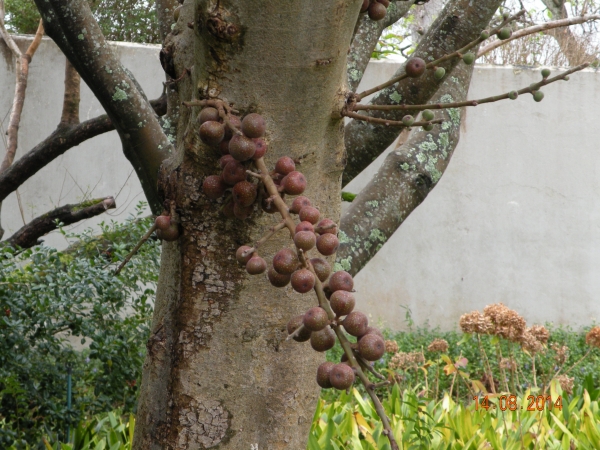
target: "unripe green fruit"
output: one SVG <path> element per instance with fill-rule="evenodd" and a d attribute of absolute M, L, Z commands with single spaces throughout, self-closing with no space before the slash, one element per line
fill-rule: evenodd
<path fill-rule="evenodd" d="M 295 163 L 292 158 L 288 157 L 289 156 L 285 156 L 278 159 L 275 165 L 275 171 L 282 175 L 286 175 L 294 171 L 295 171 Z"/>
<path fill-rule="evenodd" d="M 352 276 L 348 272 L 344 271 L 338 271 L 331 275 L 329 280 L 328 285 L 333 292 L 341 290 L 350 292 L 353 290 L 354 284 Z"/>
<path fill-rule="evenodd" d="M 343 363 L 339 363 L 332 368 L 330 372 L 330 384 L 335 388 L 339 390 L 345 390 L 351 387 L 355 380 L 354 370 L 348 365 Z"/>
<path fill-rule="evenodd" d="M 425 126 L 424 124 L 422 128 L 426 131 L 431 131 L 433 128 L 433 124 L 426 124 Z"/>
<path fill-rule="evenodd" d="M 300 197 L 295 198 L 290 207 L 289 210 L 290 213 L 299 214 L 300 210 L 304 207 L 307 206 L 311 206 L 311 202 L 310 201 L 307 197 L 303 196 L 298 196 Z"/>
<path fill-rule="evenodd" d="M 424 110 L 422 114 L 422 118 L 427 121 L 433 120 L 434 118 L 434 114 L 431 110 L 427 109 L 425 110 Z"/>
<path fill-rule="evenodd" d="M 335 364 L 332 362 L 327 361 L 318 366 L 316 378 L 317 383 L 320 387 L 324 389 L 331 388 L 332 386 L 329 379 L 331 371 Z"/>
<path fill-rule="evenodd" d="M 232 115 L 228 115 L 228 119 L 230 124 L 235 128 L 239 130 L 241 129 L 241 120 L 238 116 Z M 231 140 L 233 136 L 233 131 L 228 127 L 230 126 L 226 126 L 225 129 L 225 135 L 224 139 L 227 140 Z"/>
<path fill-rule="evenodd" d="M 314 225 L 319 221 L 320 215 L 320 211 L 316 208 L 312 206 L 304 206 L 299 212 L 299 219 L 302 221 L 306 221 Z"/>
<path fill-rule="evenodd" d="M 299 262 L 296 252 L 288 248 L 284 248 L 277 252 L 273 259 L 273 266 L 276 271 L 281 274 L 290 275 L 295 272 L 298 266 Z"/>
<path fill-rule="evenodd" d="M 250 251 L 244 258 L 243 253 L 246 252 L 251 249 L 251 247 L 244 245 L 238 248 L 236 252 L 236 260 L 241 264 L 246 265 L 248 261 L 252 258 L 253 254 Z"/>
<path fill-rule="evenodd" d="M 315 246 L 316 242 L 316 237 L 314 232 L 308 231 L 301 231 L 294 234 L 294 242 L 297 248 L 301 249 L 305 252 L 311 250 Z"/>
<path fill-rule="evenodd" d="M 242 206 L 247 207 L 253 204 L 257 196 L 257 192 L 256 185 L 250 182 L 246 181 L 240 181 L 234 185 L 232 192 L 234 202 Z"/>
<path fill-rule="evenodd" d="M 222 178 L 221 175 L 211 175 L 206 177 L 203 183 L 202 188 L 205 195 L 209 198 L 215 200 L 223 196 L 227 187 Z"/>
<path fill-rule="evenodd" d="M 463 62 L 468 65 L 472 65 L 475 60 L 475 55 L 472 53 L 470 52 L 463 55 Z"/>
<path fill-rule="evenodd" d="M 200 127 L 199 132 L 201 140 L 206 144 L 216 146 L 223 140 L 224 136 L 224 125 L 218 122 L 214 121 L 208 121 L 203 123 Z"/>
<path fill-rule="evenodd" d="M 202 124 L 208 121 L 217 121 L 217 123 L 220 119 L 219 113 L 217 109 L 212 107 L 204 107 L 200 112 L 197 119 L 200 124 Z"/>
<path fill-rule="evenodd" d="M 183 5 L 180 5 L 174 10 L 173 15 L 174 21 L 177 22 L 179 18 L 181 10 L 183 7 Z"/>
<path fill-rule="evenodd" d="M 316 274 L 318 279 L 322 282 L 326 281 L 329 276 L 331 271 L 331 267 L 327 261 L 321 258 L 311 258 L 310 262 Z"/>
<path fill-rule="evenodd" d="M 246 180 L 247 175 L 245 167 L 239 162 L 234 160 L 227 163 L 223 170 L 222 176 L 225 183 L 229 185 L 234 185 L 239 182 Z"/>
<path fill-rule="evenodd" d="M 368 319 L 366 315 L 358 311 L 354 311 L 349 314 L 345 318 L 342 323 L 346 332 L 354 336 L 358 337 L 363 336 L 366 332 L 368 325 Z"/>
<path fill-rule="evenodd" d="M 362 357 L 368 361 L 376 361 L 380 359 L 385 352 L 385 344 L 383 340 L 378 336 L 374 334 L 367 334 L 358 340 L 358 351 Z"/>
<path fill-rule="evenodd" d="M 571 78 L 567 75 L 563 77 L 564 81 L 567 81 Z"/>
<path fill-rule="evenodd" d="M 318 237 L 316 245 L 318 250 L 322 255 L 327 256 L 333 255 L 336 251 L 339 246 L 339 241 L 337 237 L 333 234 L 327 233 L 328 234 L 323 234 Z"/>
<path fill-rule="evenodd" d="M 368 8 L 368 14 L 370 19 L 376 21 L 382 20 L 386 16 L 387 10 L 385 6 L 380 3 L 376 2 L 372 2 Z"/>
<path fill-rule="evenodd" d="M 533 99 L 537 102 L 541 102 L 542 101 L 544 97 L 544 93 L 541 91 L 535 91 L 531 94 L 533 95 Z"/>
<path fill-rule="evenodd" d="M 296 291 L 300 293 L 304 293 L 308 292 L 314 288 L 315 282 L 315 277 L 312 272 L 307 269 L 300 269 L 291 274 L 291 282 L 292 288 Z"/>
<path fill-rule="evenodd" d="M 326 311 L 322 308 L 317 306 L 309 309 L 304 315 L 303 322 L 304 326 L 308 329 L 313 332 L 319 331 L 325 328 L 329 323 L 329 319 Z"/>
<path fill-rule="evenodd" d="M 290 281 L 292 275 L 279 274 L 272 266 L 268 271 L 267 276 L 271 284 L 275 287 L 285 287 Z"/>
<path fill-rule="evenodd" d="M 510 15 L 508 12 L 504 12 L 502 15 L 503 20 L 505 21 L 509 19 Z"/>
<path fill-rule="evenodd" d="M 541 72 L 542 77 L 545 78 L 549 77 L 551 73 L 550 69 L 546 68 L 543 68 Z"/>
<path fill-rule="evenodd" d="M 332 309 L 337 316 L 345 316 L 351 313 L 355 306 L 355 299 L 352 293 L 343 290 L 339 290 L 332 293 L 330 300 L 330 304 Z"/>
<path fill-rule="evenodd" d="M 316 225 L 316 232 L 319 234 L 325 234 L 329 233 L 330 234 L 337 235 L 338 230 L 336 225 L 335 222 L 330 219 L 327 218 L 322 220 Z"/>
<path fill-rule="evenodd" d="M 439 67 L 435 70 L 434 75 L 434 76 L 437 80 L 441 80 L 444 77 L 446 72 L 444 68 L 443 67 Z"/>
<path fill-rule="evenodd" d="M 178 225 L 172 222 L 171 222 L 170 226 L 165 230 L 157 230 L 157 237 L 162 240 L 169 242 L 175 241 L 179 238 L 180 234 Z"/>
<path fill-rule="evenodd" d="M 498 39 L 503 40 L 509 39 L 512 35 L 512 31 L 511 28 L 505 27 L 506 28 L 502 28 L 497 34 Z"/>
<path fill-rule="evenodd" d="M 489 38 L 490 35 L 488 30 L 483 30 L 480 35 L 480 39 L 484 40 Z"/>
<path fill-rule="evenodd" d="M 513 90 L 514 91 L 510 91 L 508 95 L 509 99 L 514 100 L 516 100 L 518 97 L 518 92 Z"/>
<path fill-rule="evenodd" d="M 236 135 L 231 138 L 229 146 L 229 152 L 233 158 L 239 161 L 246 161 L 252 158 L 256 151 L 256 145 L 252 139 L 248 137 L 241 135 Z"/>
<path fill-rule="evenodd" d="M 164 231 L 168 229 L 169 228 L 171 224 L 171 220 L 170 216 L 166 215 L 159 215 L 161 216 L 157 216 L 155 220 L 155 224 L 157 228 Z"/>
<path fill-rule="evenodd" d="M 415 78 L 419 77 L 425 72 L 426 64 L 424 60 L 418 57 L 413 57 L 406 62 L 405 71 L 408 77 Z"/>
<path fill-rule="evenodd" d="M 303 325 L 303 321 L 304 315 L 298 315 L 289 320 L 287 324 L 287 329 L 288 335 L 292 334 L 296 330 Z M 311 333 L 309 329 L 304 328 L 298 335 L 292 338 L 293 339 L 298 342 L 303 342 L 308 341 L 311 337 Z"/>
<path fill-rule="evenodd" d="M 263 117 L 259 114 L 255 113 L 247 114 L 242 121 L 241 129 L 245 136 L 252 138 L 259 138 L 263 136 L 265 132 L 266 128 L 266 123 Z"/>
<path fill-rule="evenodd" d="M 267 270 L 267 263 L 262 257 L 258 256 L 254 256 L 250 258 L 246 265 L 246 271 L 251 275 L 257 275 L 263 273 Z"/>
<path fill-rule="evenodd" d="M 282 182 L 283 187 L 285 192 L 290 195 L 298 195 L 305 191 L 307 185 L 307 181 L 305 177 L 302 173 L 297 171 L 293 171 L 287 175 Z"/>
<path fill-rule="evenodd" d="M 403 124 L 408 127 L 409 126 L 411 126 L 414 122 L 415 120 L 413 116 L 411 115 L 405 115 L 402 119 Z"/>
<path fill-rule="evenodd" d="M 315 351 L 322 352 L 326 351 L 332 348 L 335 344 L 336 337 L 334 331 L 329 326 L 319 331 L 315 332 L 311 332 L 310 342 L 312 347 Z"/>

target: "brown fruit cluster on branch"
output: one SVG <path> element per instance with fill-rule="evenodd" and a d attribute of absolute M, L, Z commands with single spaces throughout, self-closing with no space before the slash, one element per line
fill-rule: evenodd
<path fill-rule="evenodd" d="M 365 13 L 366 12 L 371 20 L 378 21 L 384 19 L 387 13 L 387 9 L 390 3 L 390 0 L 363 0 L 360 12 Z"/>

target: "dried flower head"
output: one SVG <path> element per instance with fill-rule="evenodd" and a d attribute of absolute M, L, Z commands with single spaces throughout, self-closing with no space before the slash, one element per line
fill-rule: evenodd
<path fill-rule="evenodd" d="M 439 352 L 444 353 L 448 350 L 449 346 L 447 341 L 443 339 L 434 339 L 430 344 L 427 349 L 430 352 Z"/>
<path fill-rule="evenodd" d="M 500 302 L 496 304 L 489 305 L 484 308 L 484 316 L 488 317 L 494 326 L 493 334 L 513 342 L 519 342 L 521 335 L 525 330 L 526 326 L 526 321 L 515 311 L 510 309 Z"/>
<path fill-rule="evenodd" d="M 515 372 L 517 368 L 516 361 L 512 358 L 501 358 L 500 363 L 500 367 L 506 370 L 508 370 L 512 372 Z"/>
<path fill-rule="evenodd" d="M 566 362 L 568 358 L 569 348 L 566 346 L 561 346 L 557 343 L 553 343 L 551 346 L 552 350 L 553 350 L 557 353 L 556 354 L 554 358 L 556 362 L 558 365 L 562 365 Z"/>
<path fill-rule="evenodd" d="M 540 343 L 545 344 L 547 343 L 550 336 L 550 334 L 548 330 L 543 326 L 539 325 L 533 325 L 533 326 L 529 328 L 529 330 L 536 338 Z"/>
<path fill-rule="evenodd" d="M 403 352 L 399 352 L 392 356 L 388 366 L 392 369 L 401 369 L 416 368 L 419 363 L 424 363 L 424 359 L 423 355 L 419 352 L 413 352 L 407 353 Z"/>
<path fill-rule="evenodd" d="M 600 348 L 600 326 L 596 326 L 590 330 L 586 336 L 586 343 L 591 346 L 595 347 Z"/>
<path fill-rule="evenodd" d="M 490 333 L 493 329 L 493 325 L 489 317 L 485 316 L 478 311 L 473 311 L 469 313 L 463 314 L 460 318 L 459 325 L 461 329 L 464 333 L 471 333 L 486 334 Z"/>
<path fill-rule="evenodd" d="M 531 355 L 535 355 L 537 353 L 543 352 L 544 348 L 543 346 L 536 338 L 528 328 L 520 337 L 519 342 L 524 350 L 528 351 Z"/>
<path fill-rule="evenodd" d="M 388 353 L 394 353 L 398 352 L 399 348 L 399 347 L 396 341 L 390 340 L 386 340 L 385 343 L 385 351 Z"/>
<path fill-rule="evenodd" d="M 559 382 L 563 391 L 567 393 L 568 394 L 572 394 L 573 390 L 574 383 L 574 379 L 573 377 L 569 377 L 565 374 L 564 374 L 556 377 L 556 378 Z"/>

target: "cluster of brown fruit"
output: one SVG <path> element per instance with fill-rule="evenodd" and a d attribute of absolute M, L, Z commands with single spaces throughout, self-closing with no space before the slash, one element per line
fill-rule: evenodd
<path fill-rule="evenodd" d="M 360 12 L 362 13 L 366 12 L 371 20 L 378 21 L 383 19 L 386 15 L 388 6 L 389 6 L 390 2 L 389 0 L 364 0 Z"/>

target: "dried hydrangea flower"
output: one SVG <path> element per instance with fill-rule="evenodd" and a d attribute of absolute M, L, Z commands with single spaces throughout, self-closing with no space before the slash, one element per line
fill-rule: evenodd
<path fill-rule="evenodd" d="M 595 326 L 597 327 L 594 327 L 587 333 L 586 338 L 586 343 L 591 346 L 595 347 L 600 348 L 600 326 Z"/>
<path fill-rule="evenodd" d="M 557 364 L 558 365 L 562 365 L 567 361 L 569 352 L 569 348 L 566 346 L 560 346 L 559 344 L 555 343 L 551 345 L 552 350 L 556 351 L 555 360 Z"/>
<path fill-rule="evenodd" d="M 439 352 L 444 353 L 448 350 L 449 346 L 447 341 L 443 339 L 436 339 L 431 342 L 427 349 L 430 352 Z"/>
<path fill-rule="evenodd" d="M 461 329 L 464 333 L 468 333 L 489 334 L 494 328 L 490 318 L 485 316 L 478 311 L 473 311 L 464 315 L 460 316 L 459 325 Z"/>
<path fill-rule="evenodd" d="M 561 386 L 562 390 L 568 394 L 572 394 L 573 390 L 574 382 L 574 377 L 568 377 L 568 376 L 564 374 L 556 377 L 556 378 L 559 382 Z"/>
<path fill-rule="evenodd" d="M 550 336 L 550 332 L 543 326 L 539 325 L 534 325 L 528 329 L 535 336 L 537 340 L 543 344 L 547 343 Z"/>
<path fill-rule="evenodd" d="M 399 347 L 396 341 L 390 340 L 386 340 L 385 343 L 385 351 L 388 353 L 394 353 L 398 352 L 399 348 Z"/>

